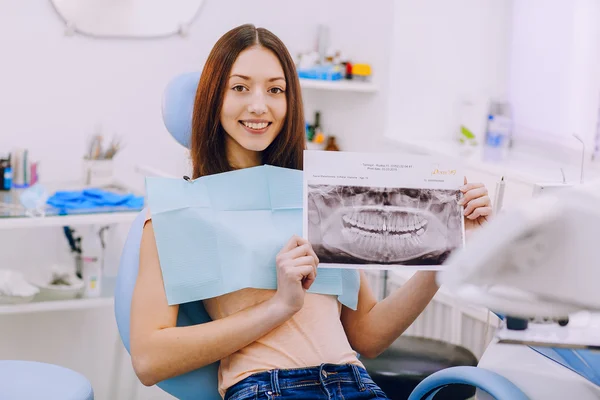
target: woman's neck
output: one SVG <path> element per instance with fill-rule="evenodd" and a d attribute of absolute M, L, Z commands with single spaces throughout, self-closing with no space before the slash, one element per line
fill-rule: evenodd
<path fill-rule="evenodd" d="M 258 166 L 262 164 L 262 153 L 244 148 L 240 145 L 235 140 L 228 138 L 226 144 L 226 148 L 227 158 L 229 163 L 232 168 L 236 169 L 240 169 Z"/>

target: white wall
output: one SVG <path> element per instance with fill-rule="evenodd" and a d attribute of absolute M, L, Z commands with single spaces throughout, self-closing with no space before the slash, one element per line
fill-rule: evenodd
<path fill-rule="evenodd" d="M 17 145 L 31 149 L 34 157 L 42 160 L 42 180 L 78 179 L 87 136 L 93 133 L 96 125 L 100 122 L 108 134 L 117 133 L 125 136 L 127 147 L 118 159 L 124 178 L 132 178 L 131 166 L 135 163 L 145 163 L 179 174 L 186 170 L 184 151 L 165 133 L 160 114 L 161 94 L 168 80 L 180 72 L 200 70 L 212 44 L 227 30 L 244 22 L 252 22 L 270 29 L 281 37 L 293 54 L 314 48 L 317 22 L 330 24 L 333 44 L 354 59 L 372 63 L 378 79 L 386 75 L 387 53 L 391 30 L 391 1 L 377 2 L 365 8 L 348 7 L 343 1 L 307 2 L 294 9 L 292 18 L 288 4 L 266 0 L 249 2 L 239 1 L 206 1 L 201 14 L 191 29 L 190 36 L 184 39 L 177 37 L 156 41 L 130 40 L 96 40 L 80 36 L 65 37 L 63 24 L 54 14 L 49 1 L 0 2 L 0 48 L 2 52 L 2 73 L 0 77 L 0 108 L 2 116 L 0 151 L 8 150 Z M 355 111 L 367 118 L 352 122 L 323 110 L 323 122 L 340 136 L 341 142 L 356 143 L 352 137 L 363 138 L 366 131 L 371 134 L 380 130 L 377 119 L 372 118 L 382 105 L 381 101 L 362 95 L 351 95 L 346 110 Z M 307 104 L 324 108 L 324 101 L 331 100 L 345 104 L 344 94 L 326 95 L 319 93 L 307 93 Z"/>
<path fill-rule="evenodd" d="M 460 103 L 466 99 L 476 103 L 487 102 L 489 98 L 505 98 L 507 89 L 511 10 L 512 0 L 426 0 L 417 2 L 409 0 L 394 1 L 393 19 L 394 23 L 394 40 L 391 50 L 390 78 L 387 85 L 390 89 L 388 93 L 386 135 L 392 139 L 410 138 L 415 139 L 451 139 L 455 137 L 459 122 L 457 118 Z"/>
<path fill-rule="evenodd" d="M 136 40 L 96 40 L 81 36 L 67 37 L 60 19 L 55 15 L 49 1 L 0 1 L 0 154 L 17 146 L 29 148 L 33 156 L 41 161 L 41 179 L 47 182 L 79 179 L 81 162 L 87 138 L 100 122 L 107 133 L 124 135 L 126 147 L 117 159 L 120 179 L 140 189 L 144 180 L 132 171 L 135 164 L 146 164 L 180 176 L 188 171 L 187 153 L 166 133 L 160 114 L 161 94 L 168 80 L 179 73 L 201 69 L 211 47 L 221 34 L 233 27 L 249 21 L 267 27 L 280 36 L 293 54 L 314 48 L 317 23 L 326 23 L 331 27 L 332 43 L 353 59 L 372 63 L 376 79 L 382 90 L 374 95 L 335 93 L 305 92 L 307 116 L 311 118 L 315 109 L 321 109 L 324 128 L 337 135 L 344 150 L 375 148 L 382 134 L 384 121 L 379 115 L 385 104 L 387 61 L 392 25 L 392 0 L 374 2 L 365 7 L 350 6 L 344 0 L 328 1 L 309 0 L 291 8 L 290 3 L 272 0 L 232 1 L 207 0 L 187 39 L 178 37 L 152 41 Z M 80 371 L 91 380 L 99 400 L 132 399 L 127 382 L 115 389 L 111 385 L 112 376 L 130 377 L 131 369 L 119 346 L 112 309 L 12 316 L 0 316 L 0 358 L 31 359 L 55 363 Z M 0 267 L 28 270 L 46 267 L 56 260 L 65 260 L 66 244 L 59 229 L 48 228 L 37 231 L 0 232 Z M 119 240 L 115 240 L 108 271 L 115 272 Z M 155 398 L 146 390 L 142 390 L 139 399 Z"/>
<path fill-rule="evenodd" d="M 570 137 L 574 132 L 583 137 L 590 151 L 595 134 L 600 97 L 600 29 L 598 22 L 600 16 L 600 3 L 594 0 L 521 0 L 515 2 L 513 13 L 513 30 L 511 47 L 509 93 L 514 109 L 518 135 L 537 136 L 538 141 L 541 137 L 565 146 L 580 148 L 579 143 Z"/>

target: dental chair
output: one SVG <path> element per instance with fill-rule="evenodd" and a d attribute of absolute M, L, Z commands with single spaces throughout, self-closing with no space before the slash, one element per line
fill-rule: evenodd
<path fill-rule="evenodd" d="M 56 365 L 33 361 L 13 360 L 0 360 L 0 399 L 13 400 L 28 400 L 35 399 L 58 400 L 94 400 L 94 393 L 91 384 L 83 375 L 69 369 Z"/>
<path fill-rule="evenodd" d="M 468 350 L 445 343 L 421 338 L 401 338 L 389 350 L 376 359 L 363 361 L 370 374 L 392 400 L 405 399 L 410 393 L 410 400 L 430 400 L 444 388 L 456 384 L 458 388 L 447 397 L 434 397 L 459 400 L 473 397 L 476 386 L 498 400 L 525 400 L 523 393 L 507 379 L 493 372 L 475 367 L 477 360 Z M 129 324 L 131 300 L 139 266 L 139 250 L 146 210 L 143 210 L 132 224 L 122 253 L 115 292 L 115 314 L 120 335 L 125 347 L 129 352 Z M 162 110 L 165 126 L 178 143 L 189 148 L 190 144 L 190 129 L 194 99 L 200 73 L 189 73 L 177 77 L 169 83 L 163 98 Z M 200 369 L 160 382 L 157 386 L 179 399 L 218 400 L 222 399 L 217 390 L 218 362 Z M 200 301 L 180 305 L 177 326 L 185 326 L 208 322 L 210 318 Z"/>

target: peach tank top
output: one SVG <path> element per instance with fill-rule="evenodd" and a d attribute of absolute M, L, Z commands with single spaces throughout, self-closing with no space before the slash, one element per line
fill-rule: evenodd
<path fill-rule="evenodd" d="M 290 319 L 253 343 L 221 360 L 218 379 L 220 395 L 224 397 L 226 390 L 230 387 L 252 374 L 275 369 L 306 368 L 319 365 L 323 363 L 342 364 L 353 364 L 363 367 L 349 343 L 340 319 L 341 305 L 336 296 L 307 293 L 303 308 Z M 208 313 L 213 320 L 221 319 L 249 307 L 267 300 L 274 294 L 274 290 L 255 289 L 249 288 L 213 298 L 204 300 L 203 303 Z M 149 213 L 145 221 L 151 218 Z"/>

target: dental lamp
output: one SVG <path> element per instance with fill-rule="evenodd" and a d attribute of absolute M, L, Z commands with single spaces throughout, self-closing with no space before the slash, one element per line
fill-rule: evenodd
<path fill-rule="evenodd" d="M 592 325 L 600 330 L 600 322 L 581 311 L 595 313 L 600 312 L 600 294 L 597 287 L 600 282 L 600 266 L 599 253 L 596 247 L 600 238 L 600 181 L 570 187 L 538 196 L 498 215 L 471 238 L 469 243 L 462 251 L 453 253 L 446 263 L 446 268 L 437 275 L 438 284 L 443 285 L 467 302 L 485 307 L 495 312 L 507 316 L 506 321 L 524 321 L 521 326 L 507 324 L 495 334 L 501 342 L 558 347 L 600 349 L 600 335 L 597 329 L 589 329 Z M 527 323 L 532 320 L 559 321 L 561 326 L 546 324 L 540 330 L 527 332 Z M 573 320 L 573 314 L 580 316 Z"/>
<path fill-rule="evenodd" d="M 600 281 L 600 262 L 596 248 L 600 238 L 600 180 L 545 192 L 498 215 L 471 237 L 467 246 L 449 257 L 445 269 L 437 274 L 437 284 L 445 286 L 460 299 L 486 308 L 505 317 L 478 363 L 478 368 L 498 374 L 515 385 L 532 400 L 561 399 L 596 400 L 600 398 L 600 293 L 597 288 Z"/>

